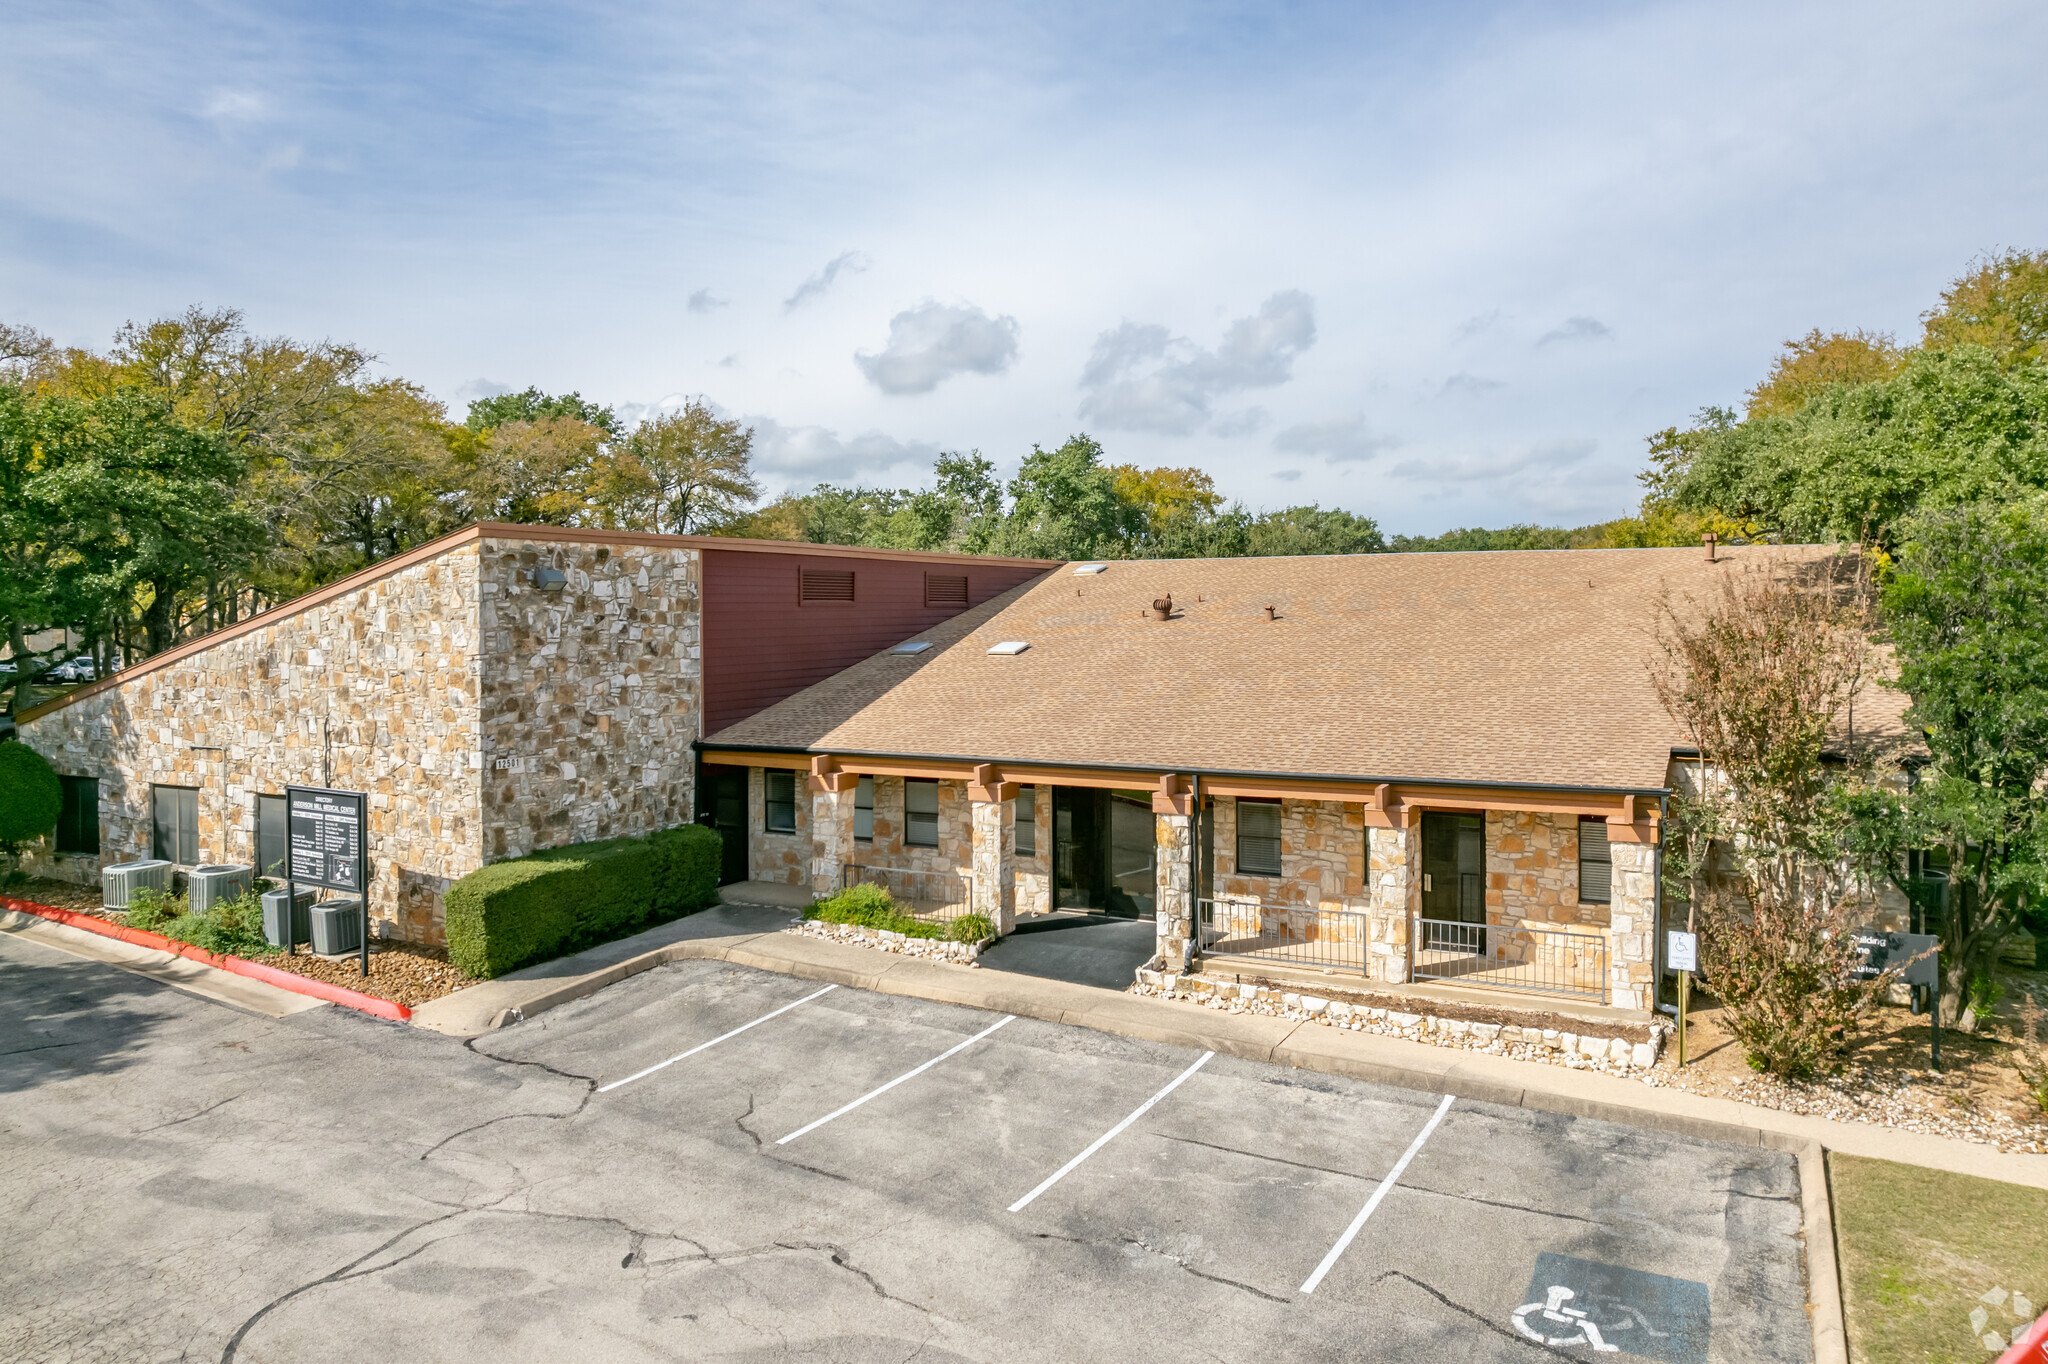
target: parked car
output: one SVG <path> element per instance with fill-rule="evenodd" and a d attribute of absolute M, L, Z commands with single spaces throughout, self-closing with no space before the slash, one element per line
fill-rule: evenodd
<path fill-rule="evenodd" d="M 80 683 L 95 680 L 97 676 L 96 662 L 88 655 L 82 655 L 60 663 L 45 673 L 42 680 L 67 683 Z"/>

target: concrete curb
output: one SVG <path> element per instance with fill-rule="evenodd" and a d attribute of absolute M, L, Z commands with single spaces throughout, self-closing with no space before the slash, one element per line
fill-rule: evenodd
<path fill-rule="evenodd" d="M 1849 1364 L 1846 1342 L 1846 1323 L 1833 1222 L 1831 1187 L 1825 1151 L 1818 1142 L 1805 1142 L 1798 1153 L 1809 1289 L 1809 1303 L 1816 1364 Z"/>
<path fill-rule="evenodd" d="M 189 960 L 199 965 L 260 981 L 273 987 L 397 1022 L 409 1021 L 411 1010 L 394 1002 L 227 954 L 218 954 L 151 932 L 115 925 L 88 915 L 10 897 L 0 897 L 0 908 L 31 915 L 62 925 Z"/>

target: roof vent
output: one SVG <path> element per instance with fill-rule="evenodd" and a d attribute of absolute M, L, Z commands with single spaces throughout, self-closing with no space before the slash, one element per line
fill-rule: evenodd
<path fill-rule="evenodd" d="M 1077 565 L 1073 571 L 1076 576 L 1090 576 L 1102 574 L 1108 567 L 1107 563 L 1093 562 Z"/>
<path fill-rule="evenodd" d="M 910 641 L 895 646 L 889 652 L 895 655 L 916 655 L 927 651 L 932 647 L 929 641 Z"/>
<path fill-rule="evenodd" d="M 1003 641 L 990 648 L 987 652 L 991 655 L 1008 656 L 1019 655 L 1030 647 L 1028 641 Z"/>
<path fill-rule="evenodd" d="M 1702 535 L 1706 562 L 1717 562 L 1717 535 L 1713 532 L 1708 532 Z"/>
<path fill-rule="evenodd" d="M 1170 593 L 1165 596 L 1154 600 L 1152 604 L 1152 610 L 1156 618 L 1161 621 L 1169 620 L 1172 614 L 1173 604 Z"/>

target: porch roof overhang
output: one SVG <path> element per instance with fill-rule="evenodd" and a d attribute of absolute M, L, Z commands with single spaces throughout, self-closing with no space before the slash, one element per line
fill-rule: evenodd
<path fill-rule="evenodd" d="M 883 753 L 698 741 L 693 745 L 706 763 L 807 771 L 812 791 L 841 790 L 845 780 L 865 775 L 962 780 L 976 799 L 1007 799 L 1019 786 L 1046 784 L 1150 791 L 1156 812 L 1187 814 L 1198 794 L 1325 801 L 1362 805 L 1370 827 L 1406 827 L 1423 811 L 1511 811 L 1603 818 L 1616 841 L 1656 843 L 1667 788 L 1495 783 L 1339 774 L 1236 771 L 1161 765 L 1019 762 L 956 754 Z"/>

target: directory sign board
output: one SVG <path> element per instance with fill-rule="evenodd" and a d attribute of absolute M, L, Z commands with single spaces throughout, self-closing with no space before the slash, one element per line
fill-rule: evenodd
<path fill-rule="evenodd" d="M 366 877 L 367 794 L 288 785 L 286 789 L 289 848 L 288 880 L 297 886 L 312 886 L 361 895 Z"/>
<path fill-rule="evenodd" d="M 1854 930 L 1854 942 L 1859 959 L 1852 973 L 1857 980 L 1872 980 L 1888 969 L 1901 969 L 1903 982 L 1916 986 L 1935 986 L 1938 982 L 1938 938 L 1933 935 L 1894 932 L 1870 928 Z"/>

